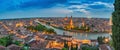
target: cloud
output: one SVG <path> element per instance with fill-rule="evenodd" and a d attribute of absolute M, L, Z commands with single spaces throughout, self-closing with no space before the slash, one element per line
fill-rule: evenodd
<path fill-rule="evenodd" d="M 55 6 L 57 4 L 63 4 L 67 2 L 67 0 L 33 0 L 35 1 L 32 0 L 28 2 L 25 2 L 21 3 L 20 8 L 27 8 L 31 7 L 38 8 L 49 8 Z"/>
<path fill-rule="evenodd" d="M 85 15 L 91 15 L 89 14 L 95 15 L 96 13 L 97 12 L 100 17 L 102 15 L 99 15 L 99 11 L 101 14 L 105 12 L 106 14 L 107 12 L 110 13 L 113 9 L 113 5 L 112 5 L 114 0 L 109 1 L 111 0 L 10 0 L 4 1 L 6 0 L 0 0 L 0 7 L 2 7 L 0 10 L 0 14 L 5 14 L 3 15 L 1 16 L 7 15 L 14 16 L 13 15 L 14 13 L 11 15 L 10 15 L 12 13 L 11 12 L 16 12 L 15 14 L 19 13 L 18 14 L 18 15 L 21 14 L 23 16 L 27 16 L 25 14 L 26 14 L 30 14 L 28 15 L 29 17 L 31 13 L 32 14 L 35 14 L 35 16 L 40 16 L 39 13 L 41 13 L 41 15 L 42 16 L 46 16 L 44 15 L 42 15 L 43 14 L 49 14 L 50 17 L 51 16 L 55 15 L 57 16 L 59 15 L 60 16 L 64 14 L 69 14 L 71 13 L 79 15 L 80 13 L 80 16 L 83 12 Z M 10 14 L 8 14 L 8 13 L 6 15 L 6 11 L 7 12 L 9 12 Z M 34 8 L 34 13 L 32 13 L 33 11 Z M 49 15 L 46 15 L 47 17 Z M 32 12 L 29 11 L 31 10 Z M 48 13 L 46 12 L 49 11 Z M 19 12 L 17 11 L 21 11 Z M 38 12 L 39 10 L 40 12 Z M 24 13 L 25 13 L 24 15 L 23 13 Z M 34 15 L 31 15 L 32 16 Z M 21 12 L 22 11 L 22 13 Z"/>
<path fill-rule="evenodd" d="M 113 8 L 114 7 L 112 3 L 108 3 L 102 2 L 95 2 L 92 4 L 90 5 L 103 5 L 109 8 Z"/>
<path fill-rule="evenodd" d="M 72 11 L 76 12 L 80 12 L 85 13 L 86 16 L 90 15 L 90 12 L 85 9 L 77 9 Z"/>
<path fill-rule="evenodd" d="M 34 9 L 35 8 L 39 9 L 44 8 L 50 8 L 56 6 L 58 4 L 63 4 L 67 2 L 67 0 L 10 0 L 4 1 L 6 0 L 0 0 L 0 7 L 2 7 L 0 10 L 0 12 L 5 11 L 11 11 L 18 10 L 22 10 L 26 9 L 24 10 L 30 9 Z"/>
<path fill-rule="evenodd" d="M 79 12 L 77 11 L 82 12 L 88 14 L 88 11 L 85 9 L 88 9 L 87 6 L 81 5 L 72 5 L 67 8 L 74 11 L 76 11 Z"/>
<path fill-rule="evenodd" d="M 34 9 L 26 10 L 22 11 L 24 10 L 19 10 L 5 13 L 4 14 L 0 14 L 1 17 L 0 18 L 4 19 L 3 18 L 5 19 L 6 18 L 22 18 L 35 17 L 63 17 L 67 14 L 71 14 L 73 11 L 63 8 L 57 7 L 58 8 L 54 7 L 53 8 L 39 9 Z"/>
<path fill-rule="evenodd" d="M 73 11 L 74 14 L 76 12 L 81 13 L 81 12 L 85 14 L 85 16 L 90 16 L 90 11 L 86 10 L 88 9 L 87 6 L 81 5 L 73 5 L 67 8 Z"/>
<path fill-rule="evenodd" d="M 87 8 L 87 6 L 83 5 L 72 5 L 67 8 L 77 8 L 78 9 L 83 8 Z"/>
<path fill-rule="evenodd" d="M 80 12 L 84 13 L 87 17 L 91 15 L 91 14 L 94 15 L 96 11 L 98 13 L 104 12 L 103 13 L 105 12 L 103 11 L 107 11 L 111 12 L 113 8 L 113 7 L 112 3 L 109 3 L 97 1 L 97 2 L 88 3 L 78 4 L 72 4 L 67 8 L 73 11 L 73 13 L 76 12 Z M 74 3 L 75 3 L 75 2 L 74 1 Z M 95 11 L 95 12 L 94 13 L 94 11 Z"/>
<path fill-rule="evenodd" d="M 96 8 L 94 7 L 99 8 L 108 8 L 113 9 L 114 8 L 113 3 L 109 3 L 103 2 L 98 1 L 98 2 L 89 3 L 85 3 L 79 4 L 78 5 L 74 4 L 71 5 L 67 8 L 93 8 L 91 7 Z"/>

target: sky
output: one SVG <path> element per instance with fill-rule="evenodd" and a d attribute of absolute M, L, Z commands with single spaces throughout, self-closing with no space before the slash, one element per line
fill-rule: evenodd
<path fill-rule="evenodd" d="M 17 18 L 24 18 L 39 17 L 64 17 L 68 16 L 68 17 L 72 15 L 74 17 L 80 17 L 95 18 L 108 18 L 112 15 L 111 14 L 114 10 L 114 5 L 113 7 L 114 0 L 0 0 L 0 19 L 4 19 Z"/>

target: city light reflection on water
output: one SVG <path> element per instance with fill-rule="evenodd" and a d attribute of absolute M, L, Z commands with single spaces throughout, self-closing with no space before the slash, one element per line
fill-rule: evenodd
<path fill-rule="evenodd" d="M 81 39 L 82 41 L 83 39 L 97 39 L 99 36 L 103 36 L 104 37 L 105 36 L 105 37 L 110 37 L 110 34 L 109 33 L 75 33 L 76 32 L 64 31 L 64 30 L 57 29 L 51 26 L 48 26 L 49 25 L 43 24 L 45 26 L 49 28 L 53 28 L 56 32 L 59 35 L 63 35 L 64 32 L 65 32 L 65 35 L 69 35 L 72 36 L 73 38 Z M 41 23 L 42 24 L 42 23 Z"/>

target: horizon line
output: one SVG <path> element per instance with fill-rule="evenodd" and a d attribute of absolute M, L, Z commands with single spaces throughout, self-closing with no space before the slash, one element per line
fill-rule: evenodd
<path fill-rule="evenodd" d="M 20 18 L 21 17 L 13 18 L 0 18 L 0 20 L 9 19 L 24 19 L 35 18 L 52 18 L 52 16 L 50 17 L 28 17 L 22 18 L 24 17 Z M 99 18 L 108 19 L 110 18 L 105 17 L 107 18 L 99 17 L 91 17 L 94 18 Z M 88 18 L 86 17 L 71 17 L 74 18 Z M 63 17 L 54 17 L 57 18 L 65 18 L 67 16 Z M 69 17 L 68 15 L 67 17 Z"/>

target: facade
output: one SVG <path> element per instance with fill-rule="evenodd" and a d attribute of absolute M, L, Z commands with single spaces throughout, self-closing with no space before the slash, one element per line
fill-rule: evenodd
<path fill-rule="evenodd" d="M 72 17 L 71 15 L 69 23 L 66 28 L 68 30 L 70 30 L 74 28 Z"/>

